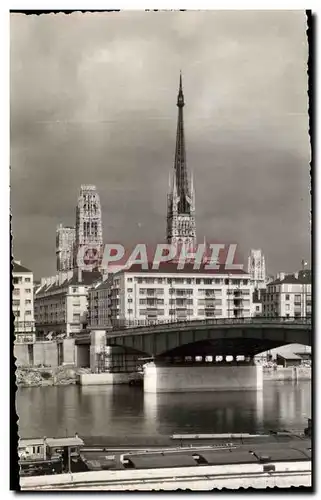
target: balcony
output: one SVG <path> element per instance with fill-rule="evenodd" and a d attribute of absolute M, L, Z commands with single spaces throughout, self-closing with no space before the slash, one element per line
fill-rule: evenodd
<path fill-rule="evenodd" d="M 36 335 L 35 333 L 25 334 L 27 333 L 21 334 L 22 333 L 18 333 L 15 335 L 15 339 L 14 343 L 17 344 L 34 344 L 36 340 Z"/>

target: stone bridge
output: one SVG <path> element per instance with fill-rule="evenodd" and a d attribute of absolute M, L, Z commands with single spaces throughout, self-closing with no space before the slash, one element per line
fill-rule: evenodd
<path fill-rule="evenodd" d="M 304 318 L 268 318 L 218 319 L 185 322 L 161 323 L 152 325 L 129 327 L 104 331 L 93 331 L 89 334 L 77 336 L 75 344 L 91 343 L 91 351 L 95 356 L 95 344 L 99 347 L 102 337 L 111 350 L 111 360 L 119 349 L 129 358 L 133 355 L 139 358 L 145 358 L 144 371 L 144 391 L 156 393 L 161 392 L 236 390 L 262 389 L 263 385 L 262 367 L 253 363 L 253 357 L 257 354 L 282 345 L 295 343 L 311 345 L 312 333 L 311 320 Z M 227 356 L 233 356 L 232 361 Z"/>

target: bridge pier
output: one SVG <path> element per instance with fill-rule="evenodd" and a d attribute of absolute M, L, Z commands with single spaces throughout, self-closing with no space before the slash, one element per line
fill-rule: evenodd
<path fill-rule="evenodd" d="M 157 361 L 153 363 L 149 363 L 144 366 L 144 392 L 149 393 L 190 392 L 228 391 L 263 390 L 263 371 L 262 366 L 257 366 L 251 363 L 239 365 L 235 364 L 224 364 L 224 365 L 208 363 L 182 364 L 170 364 Z"/>

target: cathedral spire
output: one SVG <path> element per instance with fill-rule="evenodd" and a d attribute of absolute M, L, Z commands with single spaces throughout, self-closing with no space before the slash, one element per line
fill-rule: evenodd
<path fill-rule="evenodd" d="M 168 197 L 167 238 L 169 242 L 177 241 L 178 242 L 195 242 L 195 221 L 194 217 L 195 203 L 193 180 L 191 187 L 189 184 L 189 179 L 186 162 L 185 139 L 184 128 L 183 109 L 185 105 L 183 89 L 182 75 L 180 71 L 178 95 L 177 100 L 178 114 L 176 140 L 175 156 L 173 174 L 173 181 L 170 193 Z"/>
<path fill-rule="evenodd" d="M 183 108 L 185 104 L 182 83 L 182 75 L 180 72 L 179 88 L 177 102 L 178 112 L 178 116 L 176 140 L 176 146 L 174 168 L 176 177 L 177 193 L 180 198 L 178 208 L 178 212 L 184 214 L 190 214 L 190 205 L 187 200 L 190 196 L 186 162 L 185 139 L 184 129 Z"/>

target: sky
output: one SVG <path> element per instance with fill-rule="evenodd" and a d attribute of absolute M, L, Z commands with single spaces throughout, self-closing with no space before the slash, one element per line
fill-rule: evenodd
<path fill-rule="evenodd" d="M 279 271 L 294 272 L 300 268 L 302 258 L 310 262 L 310 140 L 308 132 L 308 97 L 306 17 L 304 11 L 233 11 L 135 12 L 124 11 L 119 13 L 53 14 L 37 16 L 11 14 L 10 39 L 10 98 L 11 202 L 14 258 L 33 271 L 36 279 L 56 273 L 55 234 L 57 224 L 74 225 L 77 200 L 81 184 L 95 184 L 100 195 L 105 243 L 161 243 L 165 241 L 168 180 L 174 161 L 177 118 L 176 103 L 180 69 L 182 72 L 185 101 L 184 116 L 188 170 L 193 171 L 196 196 L 196 229 L 198 241 L 236 242 L 245 259 L 251 248 L 261 248 L 265 256 L 268 273 L 274 275 Z"/>

